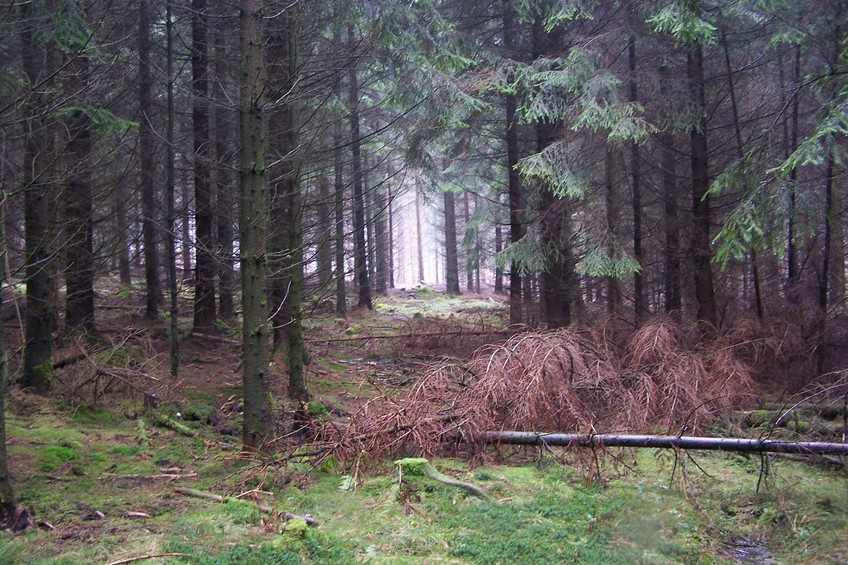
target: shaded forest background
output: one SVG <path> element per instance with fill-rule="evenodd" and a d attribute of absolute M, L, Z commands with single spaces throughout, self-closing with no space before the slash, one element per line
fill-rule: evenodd
<path fill-rule="evenodd" d="M 844 2 L 722 1 L 690 0 L 567 3 L 544 0 L 378 2 L 260 1 L 29 1 L 0 3 L 3 321 L 16 337 L 6 344 L 8 382 L 46 395 L 56 391 L 54 348 L 69 338 L 99 339 L 98 313 L 110 308 L 94 291 L 99 285 L 144 290 L 143 316 L 170 342 L 171 373 L 178 376 L 180 336 L 217 338 L 230 326 L 243 328 L 244 445 L 259 446 L 274 433 L 267 392 L 272 353 L 285 364 L 290 399 L 307 402 L 303 322 L 312 312 L 372 308 L 374 297 L 427 282 L 450 293 L 507 294 L 513 328 L 603 327 L 610 320 L 634 331 L 654 316 L 666 315 L 707 340 L 732 334 L 769 345 L 773 363 L 757 379 L 769 391 L 793 390 L 845 366 L 845 137 L 848 120 L 846 9 Z M 180 296 L 190 296 L 192 327 L 178 327 Z"/>

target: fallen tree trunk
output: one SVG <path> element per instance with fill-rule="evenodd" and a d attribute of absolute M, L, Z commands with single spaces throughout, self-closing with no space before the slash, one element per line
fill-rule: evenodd
<path fill-rule="evenodd" d="M 587 447 L 625 447 L 731 451 L 747 453 L 778 453 L 840 455 L 848 455 L 848 443 L 806 442 L 798 442 L 761 439 L 696 437 L 690 436 L 633 435 L 621 434 L 566 434 L 506 431 L 489 431 L 479 435 L 476 439 L 488 442 L 521 445 L 537 445 Z"/>

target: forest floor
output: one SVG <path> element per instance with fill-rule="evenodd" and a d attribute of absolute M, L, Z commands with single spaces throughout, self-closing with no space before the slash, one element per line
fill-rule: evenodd
<path fill-rule="evenodd" d="M 97 347 L 67 341 L 56 359 L 79 359 L 58 369 L 62 394 L 47 399 L 12 389 L 6 409 L 10 472 L 19 501 L 33 514 L 33 526 L 18 534 L 0 534 L 0 563 L 558 563 L 848 563 L 848 481 L 844 464 L 723 453 L 614 450 L 587 456 L 577 450 L 497 449 L 483 463 L 443 457 L 431 461 L 442 474 L 479 486 L 489 497 L 407 473 L 392 461 L 372 461 L 365 454 L 346 464 L 308 445 L 248 456 L 240 451 L 238 331 L 222 325 L 220 339 L 188 337 L 181 342 L 181 372 L 178 382 L 168 379 L 164 321 L 152 327 L 141 319 L 131 296 L 117 293 L 102 297 L 101 340 Z M 506 309 L 501 296 L 475 295 L 451 298 L 426 288 L 378 299 L 374 312 L 357 310 L 342 318 L 316 304 L 308 319 L 308 388 L 316 401 L 307 407 L 314 416 L 342 422 L 377 394 L 389 396 L 406 390 L 429 363 L 448 357 L 467 356 L 505 328 Z M 274 400 L 282 416 L 294 412 L 285 402 L 285 367 L 272 366 Z M 258 511 L 257 502 L 272 509 L 310 517 L 316 526 Z M 178 487 L 227 497 L 225 503 L 178 493 Z M 143 390 L 157 390 L 159 407 L 145 408 Z M 285 436 L 292 424 L 281 416 L 278 429 Z M 6 327 L 8 344 L 21 330 Z M 180 324 L 187 335 L 189 319 Z"/>

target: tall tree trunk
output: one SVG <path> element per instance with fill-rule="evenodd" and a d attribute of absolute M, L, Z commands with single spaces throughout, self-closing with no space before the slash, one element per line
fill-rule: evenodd
<path fill-rule="evenodd" d="M 463 243 L 466 251 L 465 271 L 466 283 L 466 290 L 471 293 L 474 289 L 473 283 L 474 273 L 474 263 L 473 259 L 474 247 L 476 243 L 472 228 L 470 226 L 471 213 L 470 208 L 469 195 L 468 191 L 463 191 L 463 209 L 464 239 Z"/>
<path fill-rule="evenodd" d="M 192 48 L 191 52 L 192 72 L 192 92 L 193 96 L 192 115 L 194 146 L 195 251 L 194 331 L 207 334 L 216 332 L 216 305 L 214 271 L 214 245 L 213 236 L 214 208 L 213 187 L 210 176 L 210 166 L 211 144 L 208 110 L 209 106 L 208 69 L 208 44 L 207 5 L 206 0 L 192 0 Z"/>
<path fill-rule="evenodd" d="M 93 209 L 90 165 L 89 160 L 92 148 L 92 136 L 89 117 L 83 110 L 73 110 L 67 122 L 67 127 L 70 137 L 64 157 L 70 165 L 69 181 L 64 194 L 66 229 L 68 240 L 66 248 L 66 298 L 65 321 L 66 328 L 88 333 L 95 332 L 94 291 Z M 74 71 L 74 82 L 78 82 L 81 89 L 86 88 L 89 76 L 89 64 L 87 56 L 79 55 L 69 65 Z"/>
<path fill-rule="evenodd" d="M 681 272 L 679 243 L 680 235 L 678 215 L 678 189 L 676 181 L 676 165 L 673 132 L 666 130 L 660 134 L 659 140 L 661 155 L 661 181 L 664 205 L 664 298 L 666 314 L 682 308 L 681 288 Z M 660 83 L 660 94 L 663 99 L 667 99 L 671 96 L 670 79 L 667 66 L 661 65 L 659 69 Z"/>
<path fill-rule="evenodd" d="M 365 217 L 367 252 L 367 261 L 368 267 L 369 283 L 372 289 L 376 287 L 376 260 L 375 229 L 376 206 L 374 189 L 371 185 L 369 177 L 370 168 L 367 151 L 362 153 L 363 173 L 363 186 L 365 202 Z"/>
<path fill-rule="evenodd" d="M 641 158 L 639 145 L 636 140 L 630 140 L 631 177 L 633 228 L 633 241 L 634 257 L 638 262 L 641 268 L 644 264 L 642 246 L 642 197 L 641 174 Z M 638 103 L 636 43 L 635 30 L 630 31 L 628 45 L 629 73 L 629 98 L 632 103 Z M 643 270 L 639 269 L 633 274 L 634 290 L 634 309 L 637 320 L 641 319 L 647 315 L 646 297 L 643 282 Z"/>
<path fill-rule="evenodd" d="M 517 95 L 508 92 L 505 96 L 505 116 L 506 126 L 505 139 L 507 158 L 507 178 L 510 224 L 510 244 L 517 244 L 523 236 L 523 198 L 517 165 L 519 157 L 517 110 Z M 514 260 L 510 266 L 510 324 L 518 324 L 522 322 L 522 276 L 517 264 Z M 503 30 L 504 42 L 508 55 L 513 56 L 516 52 L 515 14 L 509 0 L 504 0 Z M 513 80 L 510 74 L 509 80 Z"/>
<path fill-rule="evenodd" d="M 217 201 L 216 211 L 217 227 L 217 246 L 216 253 L 219 276 L 218 292 L 219 296 L 218 313 L 224 320 L 231 320 L 234 316 L 233 294 L 235 279 L 235 273 L 233 257 L 234 249 L 234 203 L 231 173 L 233 151 L 229 148 L 232 130 L 227 102 L 227 35 L 221 26 L 215 26 L 214 57 L 214 67 L 215 79 L 213 88 L 215 101 L 215 181 Z M 226 12 L 220 11 L 220 17 L 226 17 Z"/>
<path fill-rule="evenodd" d="M 692 103 L 697 120 L 690 130 L 691 150 L 693 225 L 691 243 L 691 252 L 693 267 L 695 296 L 698 304 L 697 319 L 717 327 L 717 317 L 711 265 L 710 234 L 710 201 L 708 193 L 709 186 L 706 101 L 703 54 L 702 46 L 698 41 L 690 45 L 687 51 L 688 77 L 690 83 Z"/>
<path fill-rule="evenodd" d="M 242 287 L 243 329 L 243 442 L 246 447 L 258 448 L 269 438 L 274 429 L 271 408 L 268 401 L 269 380 L 268 303 L 266 296 L 266 235 L 267 217 L 263 120 L 263 94 L 265 87 L 261 0 L 240 0 L 240 45 L 241 59 L 240 82 L 240 138 L 241 144 L 240 167 L 240 256 Z"/>
<path fill-rule="evenodd" d="M 8 465 L 5 419 L 5 403 L 7 378 L 6 377 L 6 355 L 4 331 L 4 316 L 0 315 L 0 529 L 12 529 L 17 515 L 17 503 L 12 486 Z M 0 226 L 0 313 L 6 310 L 2 299 L 5 295 L 7 255 L 6 225 L 4 221 Z"/>
<path fill-rule="evenodd" d="M 418 284 L 423 284 L 425 280 L 424 255 L 423 250 L 423 237 L 421 215 L 421 207 L 419 190 L 416 184 L 415 201 L 416 227 L 417 240 L 416 238 L 417 247 Z"/>
<path fill-rule="evenodd" d="M 346 312 L 347 306 L 346 283 L 345 249 L 345 227 L 344 214 L 345 188 L 343 174 L 343 146 L 342 123 L 341 118 L 337 118 L 334 123 L 333 130 L 334 187 L 335 236 L 334 241 L 336 289 L 336 311 L 342 314 Z M 343 49 L 340 23 L 333 26 L 333 45 L 339 50 Z M 335 82 L 334 93 L 337 102 L 342 103 L 341 77 Z"/>
<path fill-rule="evenodd" d="M 190 231 L 192 213 L 191 198 L 191 194 L 188 183 L 183 180 L 180 193 L 181 197 L 181 247 L 182 269 L 182 278 L 184 283 L 188 285 L 193 284 L 194 278 L 194 271 L 193 267 L 191 229 Z"/>
<path fill-rule="evenodd" d="M 367 259 L 367 250 L 365 216 L 365 203 L 363 191 L 363 180 L 359 110 L 359 93 L 356 61 L 350 64 L 349 77 L 349 105 L 351 129 L 353 188 L 354 271 L 358 289 L 358 306 L 373 309 Z M 347 28 L 348 42 L 351 52 L 355 49 L 354 26 L 349 23 Z"/>
<path fill-rule="evenodd" d="M 543 181 L 540 212 L 541 232 L 540 236 L 542 251 L 545 255 L 545 268 L 541 275 L 540 287 L 541 309 L 542 318 L 548 328 L 557 328 L 569 325 L 571 316 L 570 308 L 571 294 L 577 287 L 568 288 L 571 281 L 566 280 L 565 255 L 570 244 L 565 229 L 565 216 L 568 212 L 567 197 L 557 197 Z M 560 41 L 561 32 L 545 31 L 542 20 L 537 17 L 533 24 L 533 55 L 535 59 L 553 55 Z M 552 144 L 559 124 L 558 122 L 538 121 L 535 126 L 536 140 L 536 151 L 541 152 Z"/>
<path fill-rule="evenodd" d="M 318 181 L 319 185 L 318 217 L 317 250 L 317 266 L 318 282 L 321 292 L 325 292 L 332 280 L 332 239 L 330 233 L 330 226 L 332 225 L 330 217 L 330 197 L 331 199 L 329 179 L 323 174 Z"/>
<path fill-rule="evenodd" d="M 391 191 L 391 187 L 387 187 L 387 191 L 388 231 L 386 244 L 388 257 L 388 285 L 390 289 L 395 289 L 395 277 L 394 232 L 394 196 Z"/>
<path fill-rule="evenodd" d="M 117 250 L 118 260 L 119 278 L 121 286 L 128 288 L 132 287 L 131 268 L 131 262 L 130 258 L 131 254 L 132 238 L 130 231 L 130 226 L 127 214 L 127 196 L 123 187 L 117 186 L 113 194 L 115 216 L 117 225 L 116 228 L 118 236 Z"/>
<path fill-rule="evenodd" d="M 497 262 L 496 264 L 495 275 L 494 291 L 499 294 L 504 292 L 503 283 L 503 270 Z M 503 239 L 502 228 L 500 224 L 497 224 L 495 228 L 495 251 L 496 255 L 500 254 L 503 249 Z"/>
<path fill-rule="evenodd" d="M 736 157 L 741 162 L 744 158 L 744 149 L 741 131 L 741 125 L 739 115 L 733 71 L 730 56 L 729 47 L 726 35 L 726 31 L 722 28 L 721 33 L 721 42 L 723 50 L 728 81 L 728 85 L 731 103 L 736 146 Z M 757 251 L 753 246 L 749 253 L 752 270 L 752 282 L 754 287 L 755 303 L 755 308 L 758 318 L 762 319 L 764 315 L 760 284 L 759 270 L 757 256 Z M 744 186 L 743 190 L 749 190 L 751 187 Z"/>
<path fill-rule="evenodd" d="M 619 215 L 618 202 L 615 192 L 615 186 L 613 176 L 614 160 L 613 147 L 608 141 L 605 146 L 606 215 L 608 236 L 610 241 L 608 247 L 608 253 L 612 259 L 615 252 L 616 236 L 616 227 Z M 618 279 L 614 276 L 607 276 L 607 311 L 611 314 L 615 315 L 619 310 L 620 293 L 619 290 Z"/>
<path fill-rule="evenodd" d="M 822 375 L 826 369 L 826 339 L 829 302 L 829 286 L 831 275 L 831 261 L 833 240 L 834 192 L 835 159 L 832 148 L 828 148 L 826 158 L 824 226 L 824 239 L 822 253 L 822 268 L 819 283 L 818 305 L 820 310 L 819 319 L 817 353 L 817 375 Z"/>
<path fill-rule="evenodd" d="M 47 156 L 52 150 L 52 127 L 43 121 L 35 88 L 42 78 L 40 65 L 44 64 L 45 53 L 36 39 L 36 34 L 48 32 L 36 28 L 42 16 L 39 12 L 39 5 L 24 3 L 20 5 L 21 14 L 20 27 L 22 69 L 30 94 L 24 108 L 26 135 L 24 143 L 23 183 L 24 197 L 26 301 L 26 329 L 24 349 L 24 364 L 21 385 L 42 394 L 49 393 L 54 384 L 52 353 L 52 336 L 55 305 L 51 286 L 50 213 L 50 201 L 54 196 L 51 191 L 46 169 Z"/>
<path fill-rule="evenodd" d="M 167 79 L 166 94 L 167 98 L 166 153 L 166 191 L 167 259 L 169 294 L 169 357 L 170 373 L 172 377 L 177 378 L 179 371 L 178 300 L 178 288 L 176 258 L 176 238 L 175 227 L 176 223 L 175 190 L 176 185 L 175 166 L 175 126 L 176 118 L 174 104 L 173 24 L 173 0 L 166 0 L 166 69 Z"/>
<path fill-rule="evenodd" d="M 794 303 L 797 299 L 797 285 L 799 274 L 797 251 L 795 243 L 795 221 L 797 177 L 797 167 L 793 167 L 789 174 L 789 203 L 787 229 L 787 285 L 789 289 L 789 301 Z M 798 148 L 799 124 L 799 112 L 801 81 L 801 47 L 800 43 L 795 46 L 794 59 L 794 67 L 791 125 L 791 132 L 788 141 L 784 143 L 784 156 L 786 160 Z"/>
<path fill-rule="evenodd" d="M 274 142 L 281 159 L 280 171 L 273 186 L 272 201 L 272 219 L 277 227 L 272 238 L 271 256 L 275 257 L 273 262 L 272 305 L 275 344 L 285 341 L 288 361 L 288 397 L 302 402 L 308 399 L 304 376 L 304 352 L 301 304 L 303 279 L 302 264 L 301 210 L 297 95 L 297 4 L 287 7 L 275 21 L 277 27 L 269 44 L 272 50 L 270 58 L 275 61 L 271 83 L 274 97 L 282 102 L 273 114 L 272 127 Z"/>
<path fill-rule="evenodd" d="M 445 272 L 446 290 L 449 295 L 461 295 L 459 277 L 456 226 L 455 197 L 454 193 L 448 190 L 444 192 L 444 211 L 445 233 Z"/>
<path fill-rule="evenodd" d="M 388 256 L 390 246 L 387 222 L 387 218 L 389 210 L 389 204 L 386 192 L 386 181 L 382 185 L 374 188 L 375 204 L 375 226 L 374 230 L 375 238 L 375 290 L 378 295 L 386 295 L 388 290 L 389 268 L 389 260 Z"/>
<path fill-rule="evenodd" d="M 139 174 L 142 205 L 142 227 L 145 270 L 146 305 L 145 316 L 149 319 L 157 319 L 163 299 L 159 271 L 159 267 L 155 187 L 154 183 L 155 165 L 154 153 L 156 145 L 152 121 L 154 112 L 151 95 L 152 87 L 150 38 L 150 9 L 147 0 L 140 0 L 138 6 L 138 30 L 137 39 L 139 70 L 139 107 L 140 111 L 139 136 L 140 157 L 139 162 Z"/>

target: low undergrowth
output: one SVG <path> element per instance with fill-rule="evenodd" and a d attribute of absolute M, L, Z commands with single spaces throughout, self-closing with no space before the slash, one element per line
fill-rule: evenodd
<path fill-rule="evenodd" d="M 501 451 L 500 458 L 513 464 L 471 467 L 453 458 L 432 461 L 442 473 L 482 487 L 493 498 L 484 500 L 458 488 L 422 478 L 402 497 L 393 466 L 372 463 L 367 472 L 326 459 L 319 467 L 278 458 L 274 472 L 284 480 L 245 481 L 258 463 L 238 457 L 238 448 L 205 431 L 193 439 L 151 424 L 147 441 L 137 441 L 135 420 L 105 412 L 75 414 L 44 410 L 22 414 L 13 412 L 9 417 L 10 457 L 15 487 L 22 503 L 31 510 L 38 525 L 0 543 L 0 562 L 54 563 L 109 562 L 150 555 L 149 563 L 555 563 L 733 563 L 756 547 L 765 560 L 799 563 L 844 562 L 848 555 L 843 533 L 848 526 L 848 485 L 844 473 L 777 458 L 765 469 L 758 458 L 719 454 L 694 454 L 692 459 L 647 450 L 611 452 L 597 459 L 592 470 L 564 462 L 568 452 Z M 178 485 L 225 495 L 246 494 L 246 500 L 221 503 L 177 495 Z M 259 512 L 251 497 L 273 508 L 309 515 L 319 522 L 314 527 Z"/>

